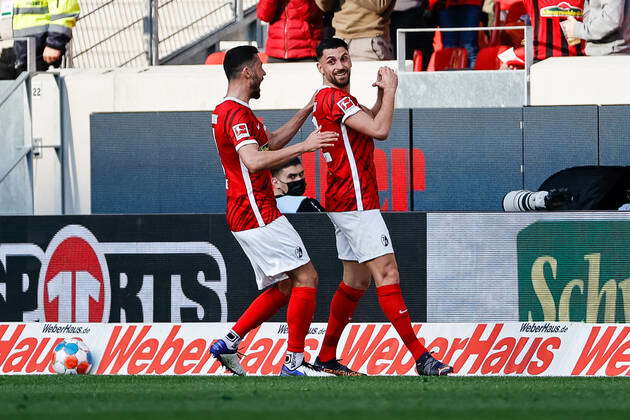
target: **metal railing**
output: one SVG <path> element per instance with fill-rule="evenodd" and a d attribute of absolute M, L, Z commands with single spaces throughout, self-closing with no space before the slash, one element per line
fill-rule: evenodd
<path fill-rule="evenodd" d="M 0 214 L 33 214 L 33 187 L 32 182 L 33 176 L 32 153 L 32 140 L 30 130 L 27 126 L 30 119 L 28 112 L 26 93 L 31 73 L 27 72 L 22 72 L 15 81 L 3 81 L 10 84 L 7 89 L 0 91 L 0 125 L 3 129 L 0 139 L 2 146 L 0 154 Z"/>
<path fill-rule="evenodd" d="M 81 0 L 82 11 L 74 31 L 66 67 L 113 67 L 159 65 L 160 59 L 199 41 L 210 34 L 220 30 L 228 24 L 242 20 L 244 11 L 256 6 L 257 0 Z"/>
<path fill-rule="evenodd" d="M 533 62 L 533 43 L 532 30 L 531 26 L 501 26 L 497 27 L 473 27 L 451 28 L 401 28 L 397 30 L 397 59 L 399 72 L 405 71 L 406 33 L 419 32 L 452 32 L 475 31 L 510 30 L 520 30 L 524 31 L 525 60 L 524 69 L 524 76 L 525 80 L 524 87 L 525 90 L 524 95 L 526 102 L 524 105 L 528 105 L 530 93 L 529 80 L 530 69 Z"/>

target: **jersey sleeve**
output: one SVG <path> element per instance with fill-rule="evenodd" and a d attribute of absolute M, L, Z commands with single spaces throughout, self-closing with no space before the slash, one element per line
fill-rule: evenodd
<path fill-rule="evenodd" d="M 330 94 L 330 115 L 334 121 L 341 121 L 342 123 L 349 117 L 362 110 L 354 98 L 342 91 L 336 90 Z"/>
<path fill-rule="evenodd" d="M 242 147 L 249 144 L 259 145 L 257 141 L 252 135 L 252 133 L 256 123 L 248 114 L 245 110 L 236 110 L 226 121 L 226 134 L 232 142 L 237 152 Z"/>

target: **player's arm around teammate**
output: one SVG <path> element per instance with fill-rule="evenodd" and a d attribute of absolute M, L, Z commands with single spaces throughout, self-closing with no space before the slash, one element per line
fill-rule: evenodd
<path fill-rule="evenodd" d="M 277 150 L 282 148 L 292 139 L 311 113 L 313 108 L 313 98 L 312 96 L 306 106 L 301 109 L 285 124 L 273 132 L 267 132 L 269 143 L 269 150 Z"/>
<path fill-rule="evenodd" d="M 312 152 L 325 147 L 331 147 L 338 138 L 338 134 L 334 132 L 322 132 L 318 129 L 310 134 L 303 142 L 276 150 L 261 151 L 259 148 L 252 144 L 245 145 L 238 150 L 238 154 L 245 165 L 250 172 L 257 172 L 263 170 L 269 170 L 290 161 L 303 153 Z"/>
<path fill-rule="evenodd" d="M 282 307 L 288 305 L 287 314 L 288 335 L 286 359 L 281 371 L 282 376 L 302 376 L 322 373 L 310 368 L 304 360 L 304 343 L 316 306 L 317 273 L 299 235 L 277 208 L 269 169 L 290 160 L 303 153 L 334 145 L 337 134 L 315 131 L 303 142 L 278 150 L 268 150 L 269 142 L 266 131 L 249 106 L 249 100 L 260 98 L 260 86 L 266 73 L 258 56 L 258 50 L 250 46 L 240 46 L 227 51 L 224 62 L 224 69 L 229 82 L 226 97 L 216 106 L 212 114 L 213 135 L 226 178 L 226 219 L 228 226 L 251 263 L 259 290 L 264 290 L 249 306 L 223 338 L 217 339 L 209 350 L 226 368 L 238 375 L 245 375 L 238 353 L 239 342 L 251 331 L 273 316 Z"/>

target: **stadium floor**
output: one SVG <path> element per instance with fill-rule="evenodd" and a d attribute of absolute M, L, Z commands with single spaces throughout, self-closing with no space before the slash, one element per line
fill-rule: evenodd
<path fill-rule="evenodd" d="M 297 419 L 354 419 L 377 418 L 388 419 L 485 419 L 506 418 L 510 420 L 525 418 L 551 419 L 560 418 L 630 418 L 630 378 L 570 378 L 460 377 L 438 378 L 405 377 L 305 378 L 249 377 L 81 376 L 0 376 L 0 418 L 21 419 L 151 419 Z"/>

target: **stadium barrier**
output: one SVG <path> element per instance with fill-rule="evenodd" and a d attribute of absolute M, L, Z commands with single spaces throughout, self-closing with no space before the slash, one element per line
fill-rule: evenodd
<path fill-rule="evenodd" d="M 630 212 L 540 212 L 533 213 L 428 213 L 427 218 L 427 321 L 434 322 L 547 321 L 576 321 L 592 323 L 630 323 Z"/>
<path fill-rule="evenodd" d="M 83 322 L 234 322 L 258 294 L 251 265 L 230 231 L 222 214 L 200 214 L 196 215 L 136 215 L 32 217 L 0 217 L 0 321 Z M 402 286 L 406 291 L 406 300 L 412 319 L 417 322 L 426 321 L 426 215 L 422 213 L 389 213 L 384 216 L 396 245 Z M 289 219 L 300 233 L 319 275 L 318 304 L 314 321 L 324 322 L 328 319 L 329 303 L 342 277 L 342 267 L 337 258 L 333 226 L 325 214 L 289 215 Z M 355 318 L 365 322 L 385 322 L 373 288 L 368 291 L 358 307 Z M 283 321 L 286 315 L 283 309 L 273 320 Z"/>
<path fill-rule="evenodd" d="M 503 376 L 626 376 L 630 374 L 630 326 L 610 324 L 592 325 L 580 323 L 525 323 L 459 324 L 416 324 L 414 328 L 429 349 L 436 352 L 435 356 L 454 366 L 455 375 L 466 376 L 490 375 Z M 0 373 L 5 374 L 52 374 L 51 364 L 55 346 L 65 338 L 79 337 L 90 347 L 94 361 L 91 373 L 117 375 L 223 375 L 227 374 L 207 351 L 213 339 L 224 334 L 229 325 L 218 323 L 206 324 L 89 324 L 12 323 L 0 325 Z M 415 375 L 415 363 L 390 324 L 369 323 L 349 325 L 342 335 L 339 346 L 341 360 L 353 369 L 372 375 Z M 277 375 L 282 365 L 287 339 L 287 324 L 269 323 L 248 333 L 239 349 L 247 354 L 241 361 L 249 375 Z M 312 325 L 305 346 L 306 359 L 312 361 L 317 354 L 325 332 L 326 324 L 316 323 Z"/>
<path fill-rule="evenodd" d="M 185 322 L 234 322 L 258 293 L 250 263 L 227 228 L 224 214 L 200 214 L 196 215 L 132 215 L 33 217 L 0 217 L 0 322 Z M 393 212 L 384 214 L 396 253 L 404 294 L 413 322 L 556 322 L 630 323 L 630 212 L 486 213 L 417 213 Z M 318 302 L 314 322 L 326 322 L 329 304 L 343 273 L 337 258 L 333 226 L 325 214 L 295 214 L 287 216 L 301 235 L 319 275 Z M 374 288 L 370 288 L 358 307 L 354 319 L 358 322 L 386 322 L 378 305 Z M 283 321 L 286 313 L 280 312 L 271 321 Z"/>

